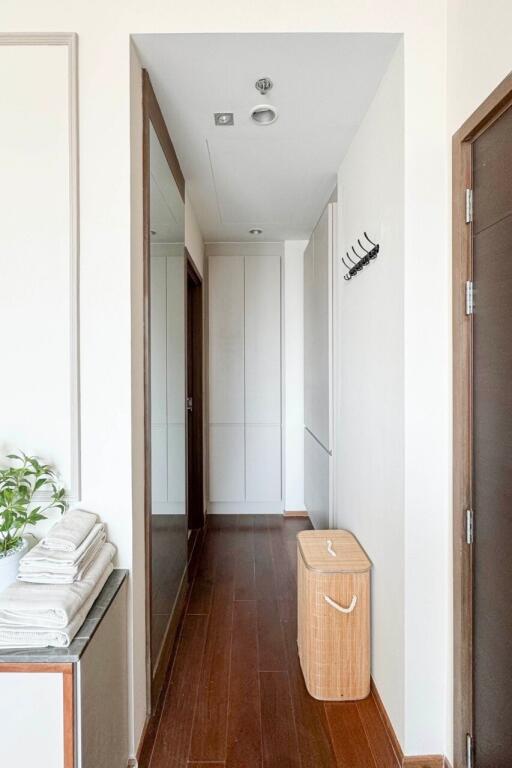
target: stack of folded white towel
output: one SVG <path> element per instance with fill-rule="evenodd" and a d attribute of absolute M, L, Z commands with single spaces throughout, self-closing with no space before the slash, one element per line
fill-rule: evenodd
<path fill-rule="evenodd" d="M 82 624 L 113 569 L 112 561 L 115 554 L 115 547 L 106 541 L 106 530 L 95 514 L 81 510 L 72 510 L 53 526 L 48 535 L 21 559 L 17 581 L 0 594 L 0 647 L 67 647 Z"/>

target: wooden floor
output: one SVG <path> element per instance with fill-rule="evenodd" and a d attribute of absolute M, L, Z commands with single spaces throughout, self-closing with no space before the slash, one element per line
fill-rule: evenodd
<path fill-rule="evenodd" d="M 297 656 L 296 637 L 296 532 L 311 527 L 307 519 L 283 519 L 280 515 L 256 516 L 219 516 L 209 516 L 208 531 L 198 565 L 161 714 L 150 763 L 151 768 L 314 768 L 398 768 L 399 762 L 394 752 L 373 697 L 357 703 L 322 703 L 311 698 L 305 688 Z"/>

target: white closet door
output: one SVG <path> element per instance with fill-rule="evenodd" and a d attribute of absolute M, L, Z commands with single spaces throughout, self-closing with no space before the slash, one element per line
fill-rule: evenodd
<path fill-rule="evenodd" d="M 246 400 L 245 415 L 247 424 L 279 424 L 281 420 L 281 267 L 280 251 L 275 253 L 246 256 L 245 263 L 245 394 Z"/>
<path fill-rule="evenodd" d="M 246 256 L 245 261 L 245 404 L 246 426 L 246 502 L 280 501 L 281 495 L 281 249 L 279 245 L 274 252 Z"/>
<path fill-rule="evenodd" d="M 332 450 L 331 438 L 332 322 L 332 250 L 331 246 L 332 206 L 328 206 L 323 213 L 315 229 L 305 253 L 304 274 L 305 356 L 304 360 L 305 374 L 305 424 L 325 448 Z"/>
<path fill-rule="evenodd" d="M 281 483 L 281 425 L 251 425 L 247 424 L 246 429 L 246 499 L 250 502 L 273 502 L 278 501 L 282 498 Z"/>
<path fill-rule="evenodd" d="M 209 373 L 210 381 L 210 423 L 221 424 L 244 423 L 244 262 L 242 256 L 227 256 L 219 255 L 209 260 L 209 307 L 210 329 Z"/>
<path fill-rule="evenodd" d="M 167 503 L 168 464 L 167 466 L 167 329 L 166 308 L 167 304 L 166 289 L 166 257 L 152 255 L 150 264 L 151 296 L 151 406 L 151 439 L 152 499 L 154 503 Z"/>
<path fill-rule="evenodd" d="M 245 446 L 244 339 L 244 261 L 241 255 L 217 255 L 209 260 L 209 332 L 210 424 L 209 455 L 210 459 L 209 476 L 210 498 L 211 502 L 243 502 L 245 498 L 245 471 L 244 466 Z"/>
<path fill-rule="evenodd" d="M 167 514 L 186 514 L 186 466 L 185 462 L 186 448 L 185 423 L 186 406 L 185 399 L 185 371 L 186 367 L 185 332 L 185 260 L 182 244 L 168 246 L 169 254 L 167 258 L 167 408 L 168 412 L 167 423 L 167 506 L 165 510 Z"/>
<path fill-rule="evenodd" d="M 245 498 L 245 432 L 244 425 L 232 425 L 226 424 L 218 425 L 210 424 L 210 440 L 209 444 L 210 456 L 210 476 L 209 480 L 210 496 L 210 502 L 243 502 Z"/>

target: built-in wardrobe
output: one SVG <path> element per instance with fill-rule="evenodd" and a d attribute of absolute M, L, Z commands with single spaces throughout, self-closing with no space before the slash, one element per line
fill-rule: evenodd
<path fill-rule="evenodd" d="M 282 479 L 281 296 L 283 243 L 215 243 L 207 246 L 208 280 L 209 420 L 209 513 L 273 513 L 282 511 Z"/>
<path fill-rule="evenodd" d="M 329 203 L 323 212 L 312 234 L 304 254 L 304 481 L 305 505 L 314 528 L 327 528 L 332 525 L 333 517 L 333 319 L 333 280 L 335 249 L 336 203 Z"/>

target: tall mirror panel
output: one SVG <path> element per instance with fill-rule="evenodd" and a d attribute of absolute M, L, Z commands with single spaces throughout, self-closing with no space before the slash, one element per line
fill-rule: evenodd
<path fill-rule="evenodd" d="M 151 653 L 153 672 L 157 666 L 162 646 L 173 611 L 187 559 L 186 472 L 186 356 L 185 337 L 186 266 L 184 240 L 184 203 L 154 128 L 150 123 L 150 344 L 151 400 L 151 470 L 152 492 L 151 517 Z"/>

